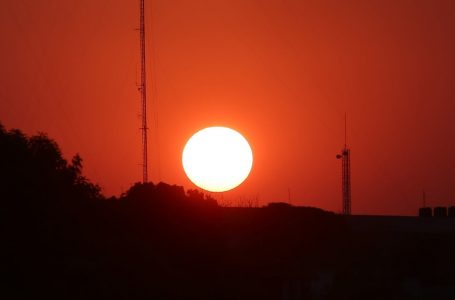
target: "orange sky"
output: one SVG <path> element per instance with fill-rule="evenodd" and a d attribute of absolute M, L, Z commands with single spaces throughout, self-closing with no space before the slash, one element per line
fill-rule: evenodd
<path fill-rule="evenodd" d="M 353 213 L 414 215 L 421 202 L 422 189 L 426 189 L 429 205 L 455 205 L 455 1 L 383 0 L 379 1 L 223 0 L 210 1 L 194 0 L 146 0 L 148 24 L 149 90 L 153 90 L 150 105 L 150 172 L 152 180 L 193 187 L 185 175 L 181 163 L 181 152 L 186 141 L 194 132 L 206 126 L 223 125 L 239 130 L 250 142 L 254 152 L 254 166 L 249 178 L 238 188 L 222 195 L 224 201 L 238 203 L 240 199 L 258 199 L 262 202 L 287 200 L 289 187 L 293 204 L 315 206 L 334 211 L 341 210 L 341 165 L 335 157 L 343 145 L 343 115 L 348 114 L 348 143 L 352 150 Z M 67 158 L 78 152 L 82 155 L 87 176 L 102 186 L 106 195 L 119 194 L 141 178 L 140 155 L 140 98 L 136 87 L 139 77 L 138 11 L 138 1 L 116 0 L 3 0 L 0 4 L 0 120 L 7 128 L 19 127 L 29 134 L 44 131 L 58 142 Z"/>

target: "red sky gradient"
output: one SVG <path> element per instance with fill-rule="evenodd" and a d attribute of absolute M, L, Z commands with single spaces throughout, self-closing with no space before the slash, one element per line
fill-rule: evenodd
<path fill-rule="evenodd" d="M 197 130 L 213 125 L 228 126 L 240 131 L 250 142 L 254 152 L 254 166 L 249 178 L 239 188 L 216 197 L 235 204 L 241 200 L 258 198 L 262 204 L 272 201 L 287 201 L 289 187 L 293 204 L 315 206 L 334 211 L 341 211 L 341 162 L 334 157 L 343 146 L 343 116 L 348 115 L 348 143 L 352 151 L 353 214 L 415 215 L 420 204 L 422 189 L 426 189 L 430 206 L 455 204 L 455 1 L 383 0 L 379 1 L 223 0 L 212 1 L 192 0 L 146 0 L 147 11 L 149 87 L 150 153 L 150 176 L 152 180 L 194 187 L 185 175 L 181 163 L 181 152 L 186 141 Z M 58 142 L 67 158 L 78 152 L 83 156 L 86 176 L 101 185 L 106 195 L 119 194 L 141 178 L 140 99 L 136 84 L 139 80 L 138 2 L 122 0 L 3 0 L 0 4 L 0 120 L 7 128 L 17 127 L 29 134 L 45 131 Z"/>

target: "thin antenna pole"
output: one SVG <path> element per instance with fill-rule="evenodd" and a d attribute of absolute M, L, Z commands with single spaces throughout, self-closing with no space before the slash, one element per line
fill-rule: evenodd
<path fill-rule="evenodd" d="M 423 191 L 423 206 L 425 209 L 426 205 L 426 194 L 424 190 Z"/>
<path fill-rule="evenodd" d="M 344 129 L 345 129 L 344 131 L 345 145 L 345 149 L 347 146 L 347 115 L 345 111 L 344 122 L 344 126 L 345 124 Z"/>
<path fill-rule="evenodd" d="M 147 130 L 148 130 L 147 123 L 147 119 L 146 82 L 146 57 L 145 34 L 145 7 L 144 0 L 140 0 L 140 43 L 141 77 L 140 89 L 141 95 L 142 123 L 141 129 L 142 131 L 142 155 L 143 177 L 143 183 L 148 182 L 148 167 Z"/>

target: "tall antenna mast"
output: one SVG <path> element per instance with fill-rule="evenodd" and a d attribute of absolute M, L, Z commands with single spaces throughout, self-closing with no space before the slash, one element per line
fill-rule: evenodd
<path fill-rule="evenodd" d="M 147 124 L 147 120 L 146 81 L 146 54 L 145 31 L 145 7 L 144 0 L 140 0 L 140 44 L 141 76 L 141 80 L 139 89 L 141 94 L 141 108 L 142 124 L 141 128 L 142 134 L 142 155 L 143 177 L 143 183 L 148 183 L 148 165 L 147 132 L 148 129 Z"/>
<path fill-rule="evenodd" d="M 342 213 L 345 215 L 351 215 L 351 181 L 350 158 L 350 150 L 347 146 L 347 139 L 346 112 L 345 115 L 345 145 L 340 154 L 336 155 L 337 159 L 342 159 Z"/>

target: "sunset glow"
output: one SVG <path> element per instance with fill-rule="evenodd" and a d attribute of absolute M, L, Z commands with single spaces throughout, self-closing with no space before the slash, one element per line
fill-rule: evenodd
<path fill-rule="evenodd" d="M 110 0 L 90 1 L 1 1 L 0 10 L 1 59 L 0 78 L 0 122 L 7 128 L 18 128 L 28 135 L 44 132 L 57 141 L 67 161 L 78 152 L 84 160 L 84 175 L 101 186 L 107 197 L 123 194 L 130 183 L 143 181 L 142 120 L 147 117 L 148 182 L 158 183 L 162 181 L 194 189 L 182 167 L 182 150 L 191 135 L 206 127 L 222 125 L 244 132 L 254 151 L 254 176 L 222 197 L 233 203 L 245 198 L 258 199 L 259 205 L 292 199 L 292 204 L 317 207 L 332 211 L 341 211 L 341 161 L 334 158 L 344 146 L 344 115 L 347 114 L 347 142 L 351 150 L 353 214 L 377 214 L 414 215 L 422 203 L 422 191 L 427 190 L 429 201 L 439 206 L 454 206 L 455 141 L 455 1 L 392 1 L 301 1 L 297 0 L 243 1 L 145 1 L 147 113 L 142 113 L 140 36 L 139 1 Z"/>
<path fill-rule="evenodd" d="M 238 132 L 229 128 L 223 127 L 210 127 L 199 131 L 190 138 L 183 151 L 182 160 L 184 171 L 192 182 L 199 187 L 212 192 L 221 192 L 233 189 L 242 183 L 248 176 L 252 167 L 253 158 L 252 151 L 246 139 Z"/>

